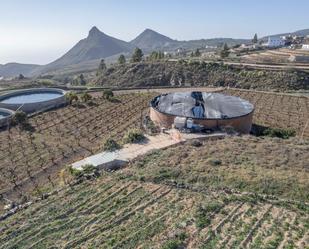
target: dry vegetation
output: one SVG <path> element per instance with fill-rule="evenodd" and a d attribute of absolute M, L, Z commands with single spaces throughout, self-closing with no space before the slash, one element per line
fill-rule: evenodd
<path fill-rule="evenodd" d="M 121 180 L 112 176 L 104 175 L 94 182 L 85 182 L 61 192 L 47 199 L 33 205 L 29 208 L 1 222 L 0 242 L 0 248 L 146 248 L 238 248 L 242 247 L 253 248 L 303 248 L 308 244 L 308 209 L 284 202 L 261 199 L 253 196 L 243 196 L 235 194 L 195 191 L 186 190 L 157 184 L 134 181 Z"/>
<path fill-rule="evenodd" d="M 140 125 L 141 113 L 148 105 L 149 95 L 130 94 L 128 95 L 119 96 L 119 101 L 110 101 L 97 98 L 90 104 L 77 104 L 73 106 L 69 106 L 42 114 L 29 119 L 30 127 L 27 131 L 16 126 L 0 133 L 0 148 L 1 152 L 0 169 L 0 187 L 3 192 L 14 187 L 14 193 L 17 193 L 21 196 L 30 189 L 40 193 L 40 188 L 48 183 L 52 186 L 54 185 L 53 180 L 59 169 L 68 164 L 97 152 L 102 149 L 104 142 L 107 138 L 112 138 L 117 140 L 121 139 L 127 130 Z"/>
<path fill-rule="evenodd" d="M 132 162 L 128 167 L 116 172 L 102 174 L 97 179 L 83 180 L 73 184 L 76 175 L 64 175 L 71 184 L 59 188 L 57 174 L 66 164 L 102 150 L 107 137 L 117 142 L 122 140 L 128 129 L 139 126 L 143 109 L 146 115 L 149 101 L 155 94 L 131 94 L 119 95 L 112 101 L 96 98 L 92 103 L 65 107 L 29 118 L 30 127 L 25 130 L 15 126 L 9 131 L 1 131 L 0 136 L 1 157 L 0 166 L 0 188 L 14 188 L 15 197 L 28 196 L 28 190 L 41 194 L 47 191 L 47 187 L 54 187 L 58 190 L 11 216 L 0 221 L 0 248 L 169 248 L 307 248 L 309 244 L 309 181 L 309 152 L 308 131 L 304 132 L 304 139 L 295 138 L 285 139 L 252 136 L 230 137 L 218 140 L 209 140 L 202 142 L 188 142 L 184 144 L 153 152 Z M 308 98 L 233 90 L 224 91 L 252 101 L 256 106 L 255 123 L 272 127 L 295 129 L 298 136 L 302 133 L 305 121 L 308 120 Z"/>
<path fill-rule="evenodd" d="M 220 140 L 210 140 L 197 145 L 191 142 L 164 150 L 157 150 L 137 160 L 129 167 L 124 170 L 125 174 L 139 180 L 172 185 L 183 185 L 191 188 L 204 189 L 213 189 L 217 190 L 234 189 L 241 191 L 246 191 L 292 199 L 297 199 L 302 201 L 309 202 L 309 164 L 309 141 L 302 142 L 297 139 L 259 138 L 251 136 L 244 136 L 242 137 L 230 137 Z"/>
<path fill-rule="evenodd" d="M 231 89 L 227 89 L 222 92 L 228 94 L 238 96 L 251 102 L 255 107 L 254 118 L 252 122 L 258 125 L 267 127 L 289 129 L 295 130 L 298 136 L 309 137 L 309 97 L 301 96 L 295 96 L 287 94 L 272 93 L 241 90 Z"/>

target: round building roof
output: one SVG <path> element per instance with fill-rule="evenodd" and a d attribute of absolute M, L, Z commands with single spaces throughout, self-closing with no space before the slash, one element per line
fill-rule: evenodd
<path fill-rule="evenodd" d="M 151 106 L 160 112 L 172 115 L 185 117 L 197 119 L 225 119 L 234 118 L 247 115 L 254 110 L 254 106 L 249 102 L 238 97 L 226 95 L 219 93 L 195 92 L 177 92 L 175 93 L 164 94 L 154 98 L 151 102 Z"/>

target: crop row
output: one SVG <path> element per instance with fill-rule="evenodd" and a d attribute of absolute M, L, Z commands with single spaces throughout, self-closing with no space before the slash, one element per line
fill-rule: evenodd
<path fill-rule="evenodd" d="M 270 248 L 271 245 L 283 248 L 301 248 L 306 244 L 308 220 L 308 215 L 297 209 L 291 209 L 268 203 L 256 203 L 248 202 L 244 199 L 236 199 L 230 195 L 216 197 L 200 193 L 183 190 L 155 184 L 123 180 L 118 180 L 105 176 L 95 182 L 86 182 L 66 191 L 35 204 L 26 210 L 1 222 L 0 248 L 45 248 L 54 246 L 55 240 L 58 247 L 65 248 L 156 248 L 171 241 L 176 241 L 188 248 Z M 214 203 L 219 204 L 217 208 L 198 217 L 195 215 L 197 208 L 210 206 Z M 202 226 L 198 225 L 200 219 L 209 221 Z"/>
<path fill-rule="evenodd" d="M 287 129 L 291 129 L 295 130 L 297 135 L 307 137 L 309 137 L 309 97 L 295 96 L 286 94 L 282 94 L 259 92 L 242 90 L 230 89 L 226 89 L 224 93 L 237 96 L 247 100 L 251 102 L 255 107 L 253 122 L 255 124 L 267 127 Z"/>
<path fill-rule="evenodd" d="M 18 127 L 14 127 L 9 130 L 0 133 L 1 140 L 0 147 L 0 187 L 3 191 L 5 185 L 8 188 L 14 187 L 16 190 L 20 189 L 19 185 L 26 179 L 32 181 L 34 185 L 40 185 L 37 175 L 44 176 L 44 179 L 51 180 L 50 174 L 55 172 L 66 163 L 70 163 L 74 161 L 97 152 L 101 150 L 105 139 L 111 137 L 120 140 L 125 132 L 130 128 L 139 126 L 142 113 L 148 105 L 149 95 L 122 95 L 119 102 L 115 103 L 100 99 L 95 99 L 93 105 L 77 106 L 70 106 L 36 116 L 28 120 L 33 130 L 30 132 L 22 130 Z"/>

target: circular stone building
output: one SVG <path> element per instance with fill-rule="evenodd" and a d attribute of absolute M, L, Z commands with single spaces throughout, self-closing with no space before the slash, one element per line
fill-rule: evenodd
<path fill-rule="evenodd" d="M 194 124 L 202 125 L 207 128 L 214 129 L 227 126 L 232 127 L 237 131 L 244 134 L 249 133 L 251 129 L 254 107 L 251 103 L 238 97 L 226 95 L 219 93 L 195 92 L 180 92 L 176 93 L 169 93 L 158 96 L 153 99 L 150 104 L 150 117 L 153 122 L 162 127 L 171 128 L 176 117 L 183 117 L 192 119 Z"/>

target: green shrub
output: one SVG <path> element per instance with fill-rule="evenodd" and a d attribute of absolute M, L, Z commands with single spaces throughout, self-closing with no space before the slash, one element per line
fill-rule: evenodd
<path fill-rule="evenodd" d="M 132 129 L 128 131 L 125 135 L 123 139 L 123 143 L 137 143 L 145 139 L 145 137 L 141 130 L 136 129 Z"/>
<path fill-rule="evenodd" d="M 81 94 L 80 99 L 83 101 L 81 102 L 88 103 L 90 100 L 91 102 L 92 97 L 89 93 L 85 92 Z"/>
<path fill-rule="evenodd" d="M 214 212 L 218 210 L 222 207 L 222 204 L 215 202 L 212 203 L 209 203 L 206 205 L 201 206 L 203 205 L 198 206 L 195 212 L 194 219 L 195 217 L 195 223 L 197 228 L 202 229 L 209 225 L 210 225 L 211 221 L 209 217 L 210 213 Z"/>
<path fill-rule="evenodd" d="M 65 96 L 66 100 L 70 103 L 68 104 L 72 104 L 74 100 L 76 102 L 78 101 L 78 97 L 76 93 L 74 92 L 69 92 L 65 94 Z"/>
<path fill-rule="evenodd" d="M 206 161 L 212 166 L 220 166 L 222 163 L 223 162 L 219 159 L 210 158 Z"/>
<path fill-rule="evenodd" d="M 287 138 L 292 137 L 296 135 L 296 134 L 295 130 L 289 129 L 270 128 L 267 128 L 267 129 L 263 131 L 263 135 L 266 136 L 272 137 L 276 137 L 284 139 L 289 139 Z"/>
<path fill-rule="evenodd" d="M 69 169 L 69 173 L 73 176 L 77 178 L 81 177 L 86 175 L 95 174 L 98 172 L 98 169 L 92 165 L 88 164 L 83 166 L 82 165 L 82 170 L 79 170 L 74 168 L 70 166 Z"/>
<path fill-rule="evenodd" d="M 25 112 L 21 111 L 16 111 L 14 115 L 12 120 L 14 125 L 15 124 L 23 125 L 27 124 L 28 120 L 27 115 Z"/>
<path fill-rule="evenodd" d="M 176 249 L 180 247 L 182 243 L 181 241 L 174 239 L 172 240 L 170 240 L 166 242 L 162 245 L 162 249 Z"/>
<path fill-rule="evenodd" d="M 109 100 L 111 100 L 114 96 L 114 94 L 112 90 L 111 89 L 108 89 L 104 90 L 102 94 L 102 98 Z"/>
<path fill-rule="evenodd" d="M 104 142 L 103 149 L 106 151 L 112 151 L 120 149 L 121 146 L 114 140 L 109 138 L 110 139 L 108 139 Z"/>

